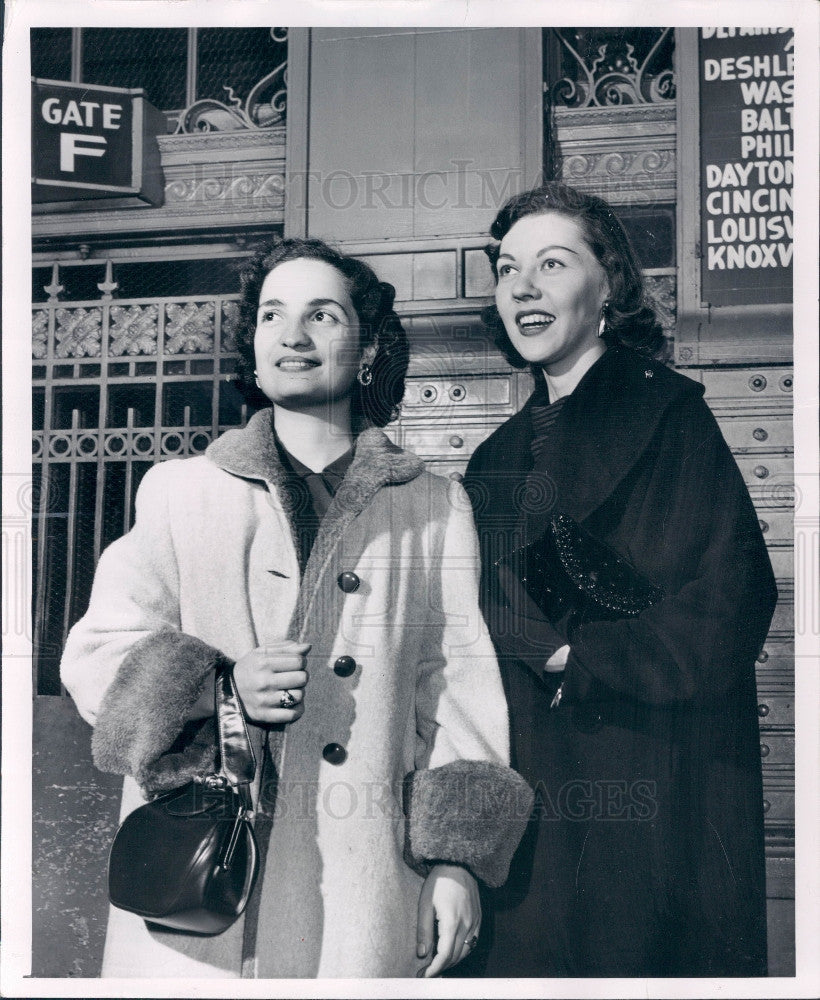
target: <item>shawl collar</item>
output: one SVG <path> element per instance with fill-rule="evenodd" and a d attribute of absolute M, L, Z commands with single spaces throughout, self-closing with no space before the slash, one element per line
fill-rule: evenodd
<path fill-rule="evenodd" d="M 206 457 L 222 469 L 236 476 L 263 481 L 276 487 L 282 495 L 288 492 L 282 489 L 286 480 L 286 472 L 280 461 L 271 422 L 272 410 L 268 407 L 253 414 L 245 427 L 229 430 L 210 444 L 205 453 Z"/>
<path fill-rule="evenodd" d="M 655 361 L 646 359 L 630 349 L 613 346 L 592 366 L 563 404 L 545 448 L 543 468 L 553 481 L 556 509 L 581 522 L 605 502 L 650 446 L 666 409 L 684 397 L 694 398 L 703 393 L 703 386 Z M 546 527 L 543 510 L 525 515 L 527 538 L 540 537 Z M 528 442 L 532 437 L 531 412 L 532 396 L 520 413 Z"/>
<path fill-rule="evenodd" d="M 305 570 L 295 611 L 289 630 L 290 638 L 301 638 L 303 627 L 323 573 L 345 529 L 369 504 L 381 488 L 408 482 L 421 474 L 425 466 L 419 458 L 393 444 L 384 432 L 376 428 L 369 428 L 358 436 L 353 460 L 322 521 Z M 288 511 L 289 492 L 285 487 L 287 473 L 280 462 L 271 421 L 271 409 L 265 409 L 253 415 L 245 428 L 228 431 L 210 445 L 206 452 L 208 458 L 229 473 L 245 478 L 263 481 L 275 488 L 282 506 Z"/>
<path fill-rule="evenodd" d="M 280 489 L 285 485 L 287 473 L 280 462 L 271 420 L 272 412 L 268 407 L 252 415 L 245 427 L 227 431 L 208 447 L 205 454 L 212 462 L 231 474 L 245 478 L 263 481 Z M 423 469 L 423 463 L 414 455 L 399 448 L 379 428 L 368 428 L 357 437 L 355 455 L 339 492 L 345 491 L 350 501 L 353 493 L 361 499 L 361 510 L 378 488 L 389 484 L 406 482 L 418 476 Z"/>

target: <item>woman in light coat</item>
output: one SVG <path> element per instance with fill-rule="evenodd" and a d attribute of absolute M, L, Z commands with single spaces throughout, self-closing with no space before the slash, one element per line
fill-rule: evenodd
<path fill-rule="evenodd" d="M 201 458 L 163 463 L 148 471 L 138 491 L 136 523 L 100 560 L 88 611 L 69 634 L 62 665 L 63 680 L 93 730 L 94 759 L 101 769 L 126 774 L 123 816 L 147 797 L 210 772 L 214 767 L 213 668 L 230 661 L 262 768 L 256 786 L 257 829 L 263 862 L 254 896 L 244 916 L 221 936 L 206 938 L 151 927 L 132 914 L 112 909 L 103 968 L 104 976 L 363 977 L 437 975 L 469 954 L 480 928 L 477 878 L 492 886 L 503 882 L 529 810 L 529 789 L 508 764 L 508 721 L 496 658 L 477 604 L 478 556 L 469 503 L 460 486 L 425 473 L 418 458 L 394 446 L 381 430 L 402 397 L 408 354 L 406 337 L 392 309 L 393 289 L 378 282 L 370 268 L 314 240 L 283 240 L 260 252 L 244 274 L 238 343 L 243 384 L 274 404 L 216 440 Z"/>

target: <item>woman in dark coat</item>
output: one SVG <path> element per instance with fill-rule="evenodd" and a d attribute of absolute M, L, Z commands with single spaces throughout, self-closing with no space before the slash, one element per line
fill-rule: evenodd
<path fill-rule="evenodd" d="M 515 367 L 531 367 L 537 385 L 527 404 L 475 450 L 465 478 L 482 543 L 484 609 L 499 655 L 511 713 L 514 765 L 537 790 L 536 808 L 505 887 L 489 899 L 494 926 L 485 943 L 486 976 L 748 976 L 767 972 L 762 797 L 754 667 L 777 599 L 770 563 L 746 486 L 696 383 L 653 360 L 663 343 L 661 329 L 644 296 L 641 276 L 623 228 L 604 201 L 554 184 L 513 197 L 497 216 L 488 253 L 496 276 L 496 308 L 491 312 L 500 346 Z"/>

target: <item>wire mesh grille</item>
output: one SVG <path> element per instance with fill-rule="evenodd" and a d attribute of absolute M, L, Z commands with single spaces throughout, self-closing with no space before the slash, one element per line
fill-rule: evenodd
<path fill-rule="evenodd" d="M 82 81 L 102 85 L 145 89 L 148 100 L 160 109 L 181 108 L 186 102 L 188 29 L 124 29 L 90 28 L 83 31 Z"/>
<path fill-rule="evenodd" d="M 31 30 L 31 72 L 33 77 L 58 80 L 69 80 L 71 75 L 72 45 L 72 28 L 38 28 Z"/>
<path fill-rule="evenodd" d="M 224 101 L 226 95 L 225 86 L 230 86 L 238 99 L 244 101 L 256 83 L 287 58 L 287 42 L 274 41 L 269 28 L 251 28 L 229 29 L 202 28 L 197 31 L 197 100 L 208 97 Z"/>

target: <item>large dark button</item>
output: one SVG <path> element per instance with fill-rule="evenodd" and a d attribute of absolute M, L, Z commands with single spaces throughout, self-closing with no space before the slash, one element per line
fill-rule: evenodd
<path fill-rule="evenodd" d="M 356 662 L 354 658 L 348 655 L 342 655 L 334 662 L 334 670 L 336 674 L 342 677 L 348 677 L 356 670 Z"/>
<path fill-rule="evenodd" d="M 333 742 L 326 745 L 323 750 L 323 756 L 326 761 L 334 765 L 340 765 L 347 759 L 347 752 L 343 746 L 337 743 Z"/>
<path fill-rule="evenodd" d="M 337 582 L 342 591 L 346 593 L 351 593 L 356 591 L 360 585 L 360 579 L 353 571 L 344 571 L 338 577 Z"/>

